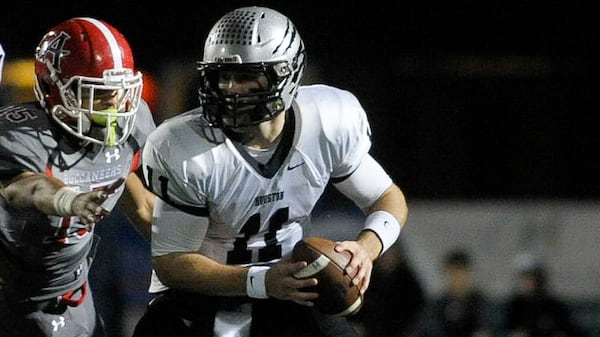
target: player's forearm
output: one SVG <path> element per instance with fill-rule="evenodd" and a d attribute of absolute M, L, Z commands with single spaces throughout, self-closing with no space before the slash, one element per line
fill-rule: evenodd
<path fill-rule="evenodd" d="M 376 211 L 381 210 L 385 211 L 393 215 L 401 226 L 405 224 L 408 218 L 408 208 L 407 203 L 405 197 L 403 193 L 397 185 L 392 184 L 376 202 L 368 209 L 367 214 L 370 214 Z"/>
<path fill-rule="evenodd" d="M 65 185 L 60 180 L 40 174 L 32 173 L 24 173 L 14 179 L 2 188 L 2 195 L 12 207 L 24 209 L 35 209 L 45 214 L 56 214 L 54 206 L 54 196 L 59 189 Z"/>
<path fill-rule="evenodd" d="M 139 177 L 135 173 L 131 173 L 126 182 L 126 188 L 119 201 L 119 207 L 123 213 L 133 225 L 140 235 L 149 241 L 151 238 L 151 226 L 153 209 L 156 196 L 145 188 Z"/>
<path fill-rule="evenodd" d="M 371 230 L 365 230 L 361 232 L 357 240 L 367 251 L 373 260 L 379 256 L 392 245 L 391 244 L 396 241 L 401 229 L 406 222 L 408 217 L 408 209 L 404 195 L 397 185 L 392 184 L 384 193 L 367 211 L 368 216 L 365 222 L 365 228 Z"/>
<path fill-rule="evenodd" d="M 383 246 L 380 239 L 374 232 L 370 231 L 361 231 L 358 236 L 356 240 L 360 245 L 364 247 L 372 261 L 378 258 L 382 250 Z"/>
<path fill-rule="evenodd" d="M 153 258 L 154 268 L 162 283 L 172 288 L 193 292 L 206 295 L 221 296 L 247 296 L 246 285 L 247 268 L 226 265 L 220 264 L 213 260 L 200 254 L 190 253 L 173 253 L 162 256 Z"/>
<path fill-rule="evenodd" d="M 152 215 L 151 202 L 149 201 L 140 207 L 132 209 L 128 206 L 122 207 L 123 203 L 119 204 L 121 205 L 120 209 L 122 210 L 126 217 L 140 235 L 146 240 L 150 241 L 152 232 L 151 228 L 152 224 L 151 221 Z"/>

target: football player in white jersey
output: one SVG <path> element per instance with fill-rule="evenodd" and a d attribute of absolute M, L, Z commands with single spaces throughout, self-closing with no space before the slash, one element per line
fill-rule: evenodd
<path fill-rule="evenodd" d="M 98 241 L 93 226 L 117 205 L 148 239 L 155 195 L 145 190 L 139 170 L 141 151 L 147 136 L 156 127 L 148 106 L 142 99 L 142 74 L 135 70 L 132 51 L 125 37 L 108 23 L 94 18 L 79 17 L 66 20 L 51 28 L 40 41 L 35 54 L 35 91 L 38 101 L 0 107 L 0 337 L 42 337 L 105 336 L 101 320 L 97 319 L 92 295 L 88 282 L 88 274 Z"/>
<path fill-rule="evenodd" d="M 155 205 L 152 230 L 153 273 L 149 292 L 157 294 L 136 327 L 134 337 L 159 336 L 357 336 L 344 317 L 325 316 L 310 308 L 318 294 L 301 289 L 316 284 L 316 279 L 297 280 L 292 275 L 306 266 L 305 262 L 291 263 L 290 258 L 291 249 L 304 235 L 312 210 L 330 182 L 365 212 L 365 226 L 355 240 L 337 243 L 337 249 L 350 251 L 352 258 L 345 269 L 349 273 L 359 270 L 353 280 L 363 293 L 367 291 L 374 261 L 395 242 L 407 217 L 408 211 L 403 193 L 370 154 L 370 129 L 366 114 L 356 97 L 347 91 L 324 85 L 300 86 L 306 62 L 305 46 L 293 23 L 278 11 L 262 7 L 243 7 L 227 13 L 214 25 L 205 42 L 203 60 L 198 63 L 201 85 L 199 92 L 201 107 L 165 121 L 150 135 L 142 157 L 146 184 L 158 197 Z"/>

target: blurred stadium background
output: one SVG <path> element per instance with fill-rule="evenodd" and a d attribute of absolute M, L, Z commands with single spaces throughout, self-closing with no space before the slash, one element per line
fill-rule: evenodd
<path fill-rule="evenodd" d="M 439 265 L 442 255 L 453 246 L 467 247 L 474 253 L 477 282 L 497 304 L 501 316 L 501 305 L 512 289 L 515 268 L 524 256 L 544 262 L 549 267 L 551 288 L 572 307 L 577 322 L 592 336 L 600 336 L 600 261 L 597 247 L 600 240 L 600 164 L 596 158 L 600 142 L 595 114 L 598 104 L 598 32 L 593 10 L 581 2 L 555 3 L 536 1 L 481 2 L 474 4 L 404 3 L 372 2 L 350 6 L 337 2 L 226 1 L 191 5 L 176 1 L 149 3 L 118 1 L 88 2 L 62 1 L 47 3 L 20 1 L 0 11 L 0 38 L 7 55 L 0 100 L 4 103 L 33 100 L 31 56 L 40 38 L 48 28 L 71 16 L 94 16 L 109 21 L 126 35 L 135 53 L 138 67 L 145 72 L 147 96 L 153 108 L 157 122 L 197 105 L 195 62 L 201 51 L 205 35 L 222 13 L 242 5 L 267 5 L 288 15 L 299 29 L 307 46 L 309 67 L 305 83 L 327 83 L 351 90 L 360 98 L 372 121 L 375 155 L 405 191 L 412 214 L 399 242 L 427 296 L 441 291 Z M 97 228 L 102 240 L 92 276 L 98 302 L 114 337 L 127 336 L 149 297 L 146 291 L 150 274 L 149 247 L 118 213 Z M 314 232 L 336 238 L 351 237 L 360 226 L 358 213 L 335 192 L 326 193 L 314 216 Z"/>

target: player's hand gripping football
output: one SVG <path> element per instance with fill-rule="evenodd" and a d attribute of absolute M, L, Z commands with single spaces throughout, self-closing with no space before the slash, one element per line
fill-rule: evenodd
<path fill-rule="evenodd" d="M 83 224 L 87 225 L 89 230 L 90 228 L 106 216 L 111 213 L 101 205 L 106 201 L 106 199 L 122 185 L 125 180 L 124 178 L 119 178 L 118 180 L 111 184 L 100 189 L 78 195 L 73 201 L 71 207 L 73 213 L 77 216 Z"/>
<path fill-rule="evenodd" d="M 342 242 L 337 242 L 335 249 L 338 252 L 345 250 L 350 252 L 351 256 L 351 260 L 346 266 L 344 270 L 349 275 L 353 275 L 356 270 L 356 274 L 352 280 L 353 284 L 358 285 L 363 296 L 369 287 L 373 266 L 373 262 L 365 248 L 356 241 L 344 241 Z"/>
<path fill-rule="evenodd" d="M 310 287 L 317 284 L 317 278 L 298 279 L 292 275 L 301 270 L 307 266 L 306 262 L 286 262 L 282 261 L 272 266 L 270 270 L 267 272 L 265 281 L 266 285 L 267 293 L 270 297 L 276 298 L 282 300 L 291 300 L 301 305 L 310 306 L 315 305 L 312 301 L 318 298 L 318 293 L 312 292 L 302 291 L 301 288 Z"/>

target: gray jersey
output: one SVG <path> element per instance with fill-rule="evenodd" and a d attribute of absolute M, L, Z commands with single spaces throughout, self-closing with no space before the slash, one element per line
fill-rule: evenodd
<path fill-rule="evenodd" d="M 135 128 L 128 141 L 116 147 L 105 147 L 95 144 L 82 148 L 75 145 L 73 138 L 56 125 L 38 104 L 13 105 L 0 108 L 0 178 L 6 179 L 26 171 L 41 173 L 55 177 L 83 192 L 91 191 L 110 184 L 121 177 L 125 178 L 139 166 L 142 147 L 148 135 L 155 127 L 149 107 L 144 103 L 138 111 Z M 88 257 L 92 246 L 93 232 L 89 232 L 77 217 L 48 216 L 30 209 L 16 209 L 8 205 L 5 199 L 0 196 L 0 262 L 7 269 L 3 272 L 9 274 L 21 297 L 37 300 L 51 298 L 77 288 L 87 279 Z M 124 189 L 123 185 L 102 204 L 108 211 L 113 208 Z"/>
<path fill-rule="evenodd" d="M 356 98 L 349 92 L 322 85 L 300 87 L 293 109 L 288 116 L 281 140 L 267 163 L 262 164 L 253 158 L 243 146 L 220 134 L 219 130 L 203 125 L 201 118 L 193 114 L 181 115 L 165 122 L 150 136 L 143 155 L 144 171 L 148 184 L 165 203 L 158 203 L 153 224 L 152 254 L 159 255 L 184 251 L 197 251 L 222 263 L 240 265 L 258 264 L 276 261 L 290 253 L 294 245 L 303 235 L 303 226 L 310 220 L 310 214 L 331 178 L 345 178 L 356 169 L 370 149 L 370 129 L 366 115 Z M 159 280 L 153 276 L 151 288 L 152 292 L 164 289 Z M 206 225 L 196 219 L 185 217 L 183 213 L 207 217 Z"/>

